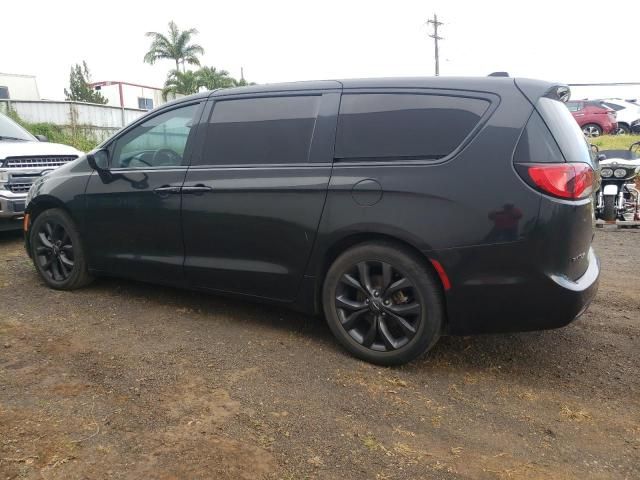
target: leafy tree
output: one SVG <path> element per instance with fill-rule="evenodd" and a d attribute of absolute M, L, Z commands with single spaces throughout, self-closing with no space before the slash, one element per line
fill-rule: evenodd
<path fill-rule="evenodd" d="M 205 66 L 195 72 L 200 86 L 210 90 L 240 86 L 255 85 L 253 82 L 249 83 L 243 77 L 239 80 L 236 79 L 230 76 L 228 71 L 222 69 L 218 70 L 217 68 Z"/>
<path fill-rule="evenodd" d="M 91 81 L 91 76 L 86 61 L 82 61 L 82 65 L 76 64 L 70 68 L 69 90 L 64 89 L 64 93 L 67 100 L 100 104 L 106 104 L 107 100 L 99 91 L 95 91 L 90 85 Z"/>
<path fill-rule="evenodd" d="M 243 78 L 245 77 L 241 77 L 239 80 L 233 79 L 234 85 L 235 86 L 239 87 L 241 86 L 245 86 L 256 85 L 256 83 L 254 82 L 246 82 L 248 81 Z"/>
<path fill-rule="evenodd" d="M 236 82 L 234 78 L 230 77 L 229 72 L 225 70 L 218 70 L 214 67 L 203 67 L 196 72 L 197 79 L 198 77 L 199 86 L 204 87 L 208 90 L 212 90 L 220 88 L 226 88 L 234 86 Z"/>
<path fill-rule="evenodd" d="M 188 71 L 182 72 L 178 69 L 170 71 L 161 94 L 166 101 L 169 95 L 175 98 L 178 95 L 188 95 L 197 93 L 200 87 L 198 76 L 194 71 Z"/>
<path fill-rule="evenodd" d="M 170 20 L 168 36 L 157 32 L 147 32 L 146 36 L 152 39 L 149 51 L 144 55 L 144 62 L 148 63 L 153 65 L 156 61 L 164 59 L 171 59 L 175 61 L 175 70 L 179 70 L 181 64 L 183 72 L 185 71 L 185 63 L 192 65 L 200 65 L 198 55 L 204 54 L 204 50 L 200 45 L 191 43 L 192 37 L 198 33 L 196 28 L 180 31 L 175 22 Z"/>

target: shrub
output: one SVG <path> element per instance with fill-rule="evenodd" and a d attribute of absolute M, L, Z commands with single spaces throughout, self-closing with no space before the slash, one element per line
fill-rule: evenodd
<path fill-rule="evenodd" d="M 50 123 L 30 123 L 23 120 L 14 109 L 8 111 L 7 115 L 34 135 L 43 135 L 47 137 L 50 142 L 65 144 L 70 145 L 81 151 L 86 152 L 92 150 L 100 142 L 95 134 L 88 129 L 78 126 L 72 130 L 61 126 Z"/>

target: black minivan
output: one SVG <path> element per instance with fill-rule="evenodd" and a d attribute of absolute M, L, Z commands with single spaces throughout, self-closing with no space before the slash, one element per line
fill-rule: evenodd
<path fill-rule="evenodd" d="M 599 264 L 591 247 L 594 215 L 591 198 L 598 179 L 591 150 L 563 102 L 570 95 L 567 86 L 525 79 L 437 77 L 304 82 L 225 89 L 185 97 L 154 110 L 103 143 L 99 148 L 36 181 L 29 193 L 25 226 L 26 247 L 44 281 L 52 288 L 73 289 L 86 285 L 93 276 L 109 275 L 275 302 L 309 313 L 323 313 L 338 341 L 355 356 L 382 365 L 403 364 L 428 350 L 441 335 L 545 329 L 566 325 L 583 312 L 597 291 Z"/>

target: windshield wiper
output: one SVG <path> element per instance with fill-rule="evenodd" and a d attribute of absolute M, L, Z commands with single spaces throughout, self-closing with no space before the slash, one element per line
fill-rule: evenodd
<path fill-rule="evenodd" d="M 9 136 L 4 136 L 0 135 L 0 140 L 13 140 L 24 141 L 28 141 L 27 139 L 15 137 Z"/>

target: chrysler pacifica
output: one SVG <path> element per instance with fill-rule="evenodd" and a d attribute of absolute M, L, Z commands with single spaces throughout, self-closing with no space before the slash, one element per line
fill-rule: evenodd
<path fill-rule="evenodd" d="M 52 288 L 68 290 L 85 286 L 94 276 L 116 276 L 283 304 L 307 313 L 324 315 L 337 340 L 355 356 L 382 365 L 401 364 L 425 352 L 443 335 L 547 329 L 566 325 L 583 312 L 596 292 L 600 268 L 591 246 L 593 231 L 592 195 L 598 181 L 591 150 L 564 103 L 569 93 L 566 86 L 526 79 L 441 77 L 304 82 L 217 90 L 182 98 L 150 112 L 89 153 L 37 180 L 29 192 L 25 229 L 26 247 L 42 279 Z"/>

